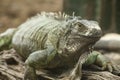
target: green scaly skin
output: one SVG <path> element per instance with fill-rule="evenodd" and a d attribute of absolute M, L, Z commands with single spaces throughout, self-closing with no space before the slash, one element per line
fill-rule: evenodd
<path fill-rule="evenodd" d="M 24 80 L 37 80 L 35 69 L 41 69 L 46 68 L 53 69 L 59 67 L 64 67 L 73 68 L 73 69 L 69 77 L 67 78 L 70 80 L 80 80 L 82 76 L 81 71 L 82 66 L 83 64 L 87 65 L 96 64 L 103 68 L 100 69 L 103 70 L 107 69 L 111 72 L 117 71 L 116 72 L 119 73 L 118 71 L 120 71 L 116 66 L 117 65 L 113 64 L 107 59 L 98 52 L 94 51 L 93 52 L 89 54 L 89 53 L 86 54 L 85 52 L 89 51 L 89 49 L 93 44 L 94 46 L 95 42 L 99 40 L 101 34 L 101 30 L 97 22 L 88 20 L 80 19 L 79 16 L 72 16 L 64 15 L 53 13 L 44 13 L 29 20 L 21 25 L 16 29 L 14 29 L 10 31 L 2 33 L 0 37 L 0 49 L 6 45 L 6 43 L 8 48 L 8 45 L 12 45 L 15 50 L 16 50 L 18 54 L 22 56 L 25 61 L 26 67 L 25 73 Z M 73 66 L 76 65 L 75 67 Z"/>
<path fill-rule="evenodd" d="M 11 41 L 14 34 L 16 30 L 15 28 L 11 28 L 11 29 L 6 30 L 6 32 L 0 34 L 0 51 L 5 49 L 9 49 L 13 46 L 11 46 Z"/>

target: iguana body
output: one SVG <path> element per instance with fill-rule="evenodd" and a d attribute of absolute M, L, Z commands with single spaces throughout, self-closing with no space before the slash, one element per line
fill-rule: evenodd
<path fill-rule="evenodd" d="M 53 69 L 57 67 L 61 67 L 65 66 L 70 67 L 74 67 L 76 63 L 76 66 L 73 70 L 69 77 L 69 80 L 74 80 L 81 79 L 81 68 L 83 63 L 85 63 L 87 65 L 97 62 L 97 61 L 102 63 L 98 65 L 105 67 L 103 68 L 106 68 L 107 63 L 105 59 L 103 60 L 101 59 L 105 58 L 98 53 L 99 52 L 94 52 L 90 54 L 92 55 L 84 54 L 84 53 L 88 51 L 95 42 L 98 41 L 101 35 L 101 30 L 97 23 L 98 22 L 85 20 L 79 18 L 79 15 L 78 17 L 74 16 L 63 15 L 55 13 L 43 13 L 29 20 L 21 25 L 16 29 L 11 30 L 11 33 L 7 35 L 4 35 L 6 33 L 1 34 L 3 37 L 0 38 L 0 43 L 1 47 L 5 45 L 4 44 L 10 45 L 11 42 L 13 46 L 18 53 L 22 56 L 25 61 L 26 65 L 26 70 L 24 79 L 27 80 L 36 80 L 36 76 L 35 69 L 53 68 L 51 69 Z M 4 41 L 7 39 L 3 39 L 7 37 L 8 39 L 9 37 L 9 41 Z M 111 67 L 112 67 L 112 65 L 108 65 Z M 8 35 L 11 35 L 10 38 Z M 112 70 L 110 67 L 110 71 Z M 104 65 L 102 64 L 105 63 Z M 2 46 L 1 44 L 2 42 Z"/>

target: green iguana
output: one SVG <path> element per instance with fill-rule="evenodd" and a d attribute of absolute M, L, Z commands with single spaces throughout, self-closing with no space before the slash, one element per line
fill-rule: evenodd
<path fill-rule="evenodd" d="M 94 45 L 96 41 L 98 41 L 101 36 L 102 32 L 101 29 L 96 21 L 82 19 L 78 16 L 70 16 L 66 14 L 54 13 L 50 12 L 48 13 L 44 12 L 40 14 L 27 21 L 15 29 L 10 29 L 5 32 L 0 34 L 0 48 L 1 50 L 5 49 L 9 47 L 13 47 L 25 61 L 26 68 L 24 78 L 24 80 L 37 80 L 36 73 L 35 69 L 53 69 L 59 67 L 63 67 L 74 68 L 68 77 L 68 80 L 80 80 L 82 76 L 81 71 L 82 65 L 84 64 L 87 66 L 91 64 L 95 64 L 101 67 L 102 70 L 108 69 L 111 72 L 115 72 L 119 73 L 120 71 L 120 70 L 117 66 L 113 64 L 103 56 L 103 55 L 96 51 L 93 51 L 89 53 L 90 48 Z"/>

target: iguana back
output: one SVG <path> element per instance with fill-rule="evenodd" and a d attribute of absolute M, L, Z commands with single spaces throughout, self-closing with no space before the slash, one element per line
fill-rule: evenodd
<path fill-rule="evenodd" d="M 59 34 L 60 32 L 61 34 L 61 30 L 63 30 L 63 28 L 67 27 L 66 26 L 62 26 L 62 23 L 63 25 L 65 20 L 63 18 L 63 20 L 59 18 L 60 19 L 55 19 L 55 17 L 50 14 L 46 15 L 48 14 L 44 15 L 46 14 L 43 15 L 38 15 L 34 17 L 26 22 L 24 24 L 20 25 L 18 29 L 13 37 L 13 38 L 12 42 L 14 47 L 19 54 L 24 58 L 26 59 L 30 53 L 34 52 L 35 51 L 40 50 L 45 48 L 45 43 L 48 37 L 48 35 L 52 34 L 50 33 L 57 34 L 56 36 L 58 36 L 58 35 L 60 36 Z M 55 45 L 57 44 L 53 44 L 56 43 L 57 43 L 57 41 L 52 44 Z M 62 31 L 63 33 L 65 31 Z M 54 35 L 50 35 L 53 36 L 54 36 Z"/>

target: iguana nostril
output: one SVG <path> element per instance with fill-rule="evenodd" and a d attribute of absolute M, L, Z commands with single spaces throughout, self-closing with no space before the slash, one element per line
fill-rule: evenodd
<path fill-rule="evenodd" d="M 91 32 L 94 34 L 91 34 L 97 37 L 98 36 L 99 38 L 102 34 L 102 31 L 100 30 L 94 29 L 93 28 Z"/>

